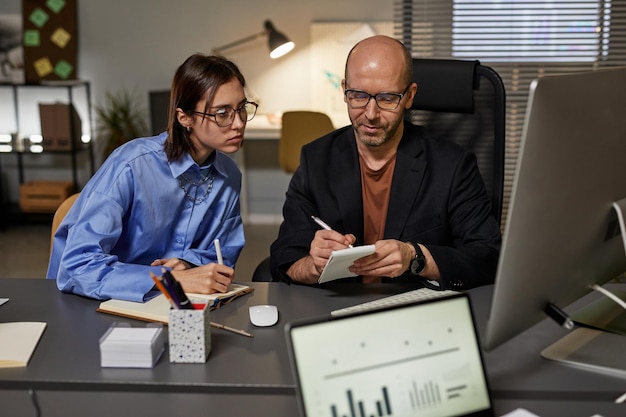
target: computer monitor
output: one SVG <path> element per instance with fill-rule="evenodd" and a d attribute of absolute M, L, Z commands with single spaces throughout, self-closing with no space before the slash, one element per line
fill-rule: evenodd
<path fill-rule="evenodd" d="M 517 165 L 506 223 L 491 307 L 483 347 L 489 351 L 546 318 L 545 307 L 550 303 L 562 309 L 591 291 L 590 284 L 602 285 L 626 271 L 626 252 L 616 210 L 613 203 L 622 200 L 622 210 L 626 210 L 626 95 L 626 66 L 596 71 L 543 77 L 534 81 L 531 85 Z"/>

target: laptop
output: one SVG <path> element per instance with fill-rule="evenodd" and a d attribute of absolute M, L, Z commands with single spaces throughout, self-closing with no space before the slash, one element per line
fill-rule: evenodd
<path fill-rule="evenodd" d="M 325 316 L 290 322 L 285 327 L 288 350 L 297 391 L 299 413 L 301 417 L 432 416 L 494 416 L 494 412 L 473 315 L 468 296 L 464 293 L 455 293 L 442 297 L 416 301 L 410 304 L 390 305 L 382 309 L 363 311 L 351 315 Z"/>

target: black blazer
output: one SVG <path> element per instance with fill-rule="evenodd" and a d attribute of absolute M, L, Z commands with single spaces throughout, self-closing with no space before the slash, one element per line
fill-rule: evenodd
<path fill-rule="evenodd" d="M 398 148 L 390 195 L 384 238 L 421 243 L 428 247 L 439 268 L 441 275 L 440 284 L 442 289 L 465 289 L 494 282 L 501 239 L 499 226 L 490 211 L 491 205 L 478 170 L 475 156 L 453 144 L 426 137 L 422 128 L 405 121 L 404 134 Z M 284 220 L 280 228 L 278 237 L 271 247 L 271 275 L 290 282 L 285 271 L 297 260 L 308 255 L 310 244 L 318 227 L 311 219 L 311 215 L 317 215 L 338 232 L 355 234 L 357 246 L 363 244 L 363 215 L 359 161 L 353 127 L 346 126 L 302 147 L 300 165 L 290 181 L 283 210 Z M 416 280 L 406 272 L 402 277 L 384 279 L 385 282 Z"/>

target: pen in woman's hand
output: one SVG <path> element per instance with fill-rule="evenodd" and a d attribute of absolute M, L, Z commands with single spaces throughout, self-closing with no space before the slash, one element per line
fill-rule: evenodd
<path fill-rule="evenodd" d="M 319 218 L 315 216 L 311 216 L 312 219 L 320 226 L 324 229 L 327 230 L 332 230 L 332 228 L 327 224 Z M 354 247 L 350 244 L 347 246 L 350 248 Z"/>
<path fill-rule="evenodd" d="M 219 239 L 215 239 L 214 242 L 218 264 L 223 265 L 223 258 Z"/>

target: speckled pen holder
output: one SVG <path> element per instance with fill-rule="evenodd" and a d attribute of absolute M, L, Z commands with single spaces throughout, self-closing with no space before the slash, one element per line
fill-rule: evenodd
<path fill-rule="evenodd" d="M 170 309 L 169 314 L 169 357 L 171 363 L 205 363 L 209 355 L 211 348 L 211 341 L 209 311 L 208 304 L 202 309 Z"/>

